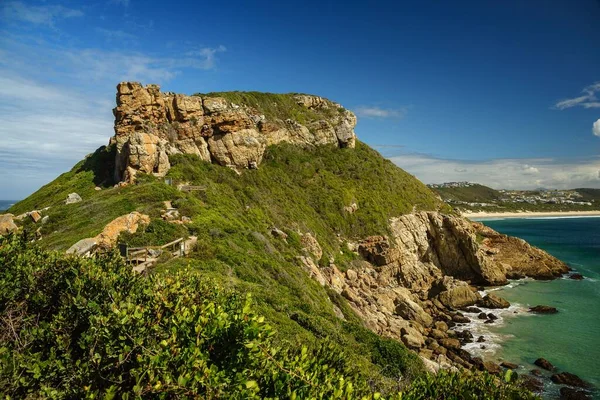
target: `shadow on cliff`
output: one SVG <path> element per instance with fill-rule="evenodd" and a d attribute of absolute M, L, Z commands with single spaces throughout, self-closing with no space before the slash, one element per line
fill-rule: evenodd
<path fill-rule="evenodd" d="M 93 173 L 93 181 L 96 186 L 105 187 L 109 187 L 115 185 L 114 176 L 116 149 L 115 146 L 111 145 L 109 146 L 102 146 L 99 148 L 85 159 L 76 171 L 77 173 L 89 171 Z"/>

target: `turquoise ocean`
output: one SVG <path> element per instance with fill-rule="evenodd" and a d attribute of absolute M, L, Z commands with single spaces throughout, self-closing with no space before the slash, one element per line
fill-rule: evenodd
<path fill-rule="evenodd" d="M 586 217 L 582 218 L 540 218 L 479 220 L 485 224 L 502 233 L 519 237 L 546 251 L 565 262 L 576 272 L 580 273 L 586 278 L 580 282 L 565 277 L 552 281 L 537 281 L 529 279 L 514 281 L 505 287 L 489 289 L 511 302 L 510 309 L 497 312 L 500 317 L 499 323 L 482 325 L 476 321 L 471 330 L 486 337 L 487 343 L 469 344 L 471 350 L 488 359 L 503 360 L 520 364 L 519 372 L 526 373 L 535 367 L 533 361 L 543 356 L 561 371 L 573 373 L 594 385 L 596 389 L 594 398 L 600 398 L 600 300 L 600 218 Z M 549 305 L 557 308 L 559 312 L 553 315 L 535 315 L 527 312 L 528 306 Z M 544 398 L 555 398 L 558 394 L 559 386 L 546 382 Z"/>

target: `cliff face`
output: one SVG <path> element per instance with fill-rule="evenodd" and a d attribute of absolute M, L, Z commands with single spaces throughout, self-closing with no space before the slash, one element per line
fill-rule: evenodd
<path fill-rule="evenodd" d="M 356 118 L 354 114 L 337 104 L 318 96 L 300 95 L 285 95 L 293 97 L 294 106 L 299 107 L 303 123 L 291 118 L 282 119 L 268 118 L 256 107 L 246 104 L 236 104 L 223 97 L 203 96 L 189 96 L 170 93 L 161 93 L 158 85 L 148 85 L 144 87 L 140 83 L 122 82 L 117 87 L 117 106 L 113 111 L 115 118 L 115 135 L 110 142 L 116 144 L 117 154 L 116 158 L 115 177 L 117 181 L 131 181 L 138 171 L 164 176 L 170 167 L 168 155 L 181 153 L 198 155 L 201 159 L 236 169 L 257 168 L 267 146 L 282 142 L 304 145 L 334 144 L 340 147 L 354 147 Z"/>
<path fill-rule="evenodd" d="M 356 261 L 351 269 L 341 272 L 333 262 L 329 267 L 319 269 L 311 259 L 303 257 L 301 263 L 313 278 L 342 295 L 372 330 L 380 334 L 400 339 L 409 347 L 419 352 L 424 359 L 435 361 L 436 368 L 454 365 L 473 367 L 475 363 L 466 352 L 460 349 L 462 339 L 457 330 L 448 329 L 457 321 L 456 311 L 480 303 L 481 296 L 472 284 L 500 285 L 507 283 L 507 277 L 530 277 L 538 279 L 551 279 L 569 271 L 568 267 L 557 259 L 519 239 L 508 237 L 482 225 L 465 219 L 434 212 L 419 212 L 391 219 L 391 237 L 373 236 L 359 242 L 358 251 L 365 261 Z"/>

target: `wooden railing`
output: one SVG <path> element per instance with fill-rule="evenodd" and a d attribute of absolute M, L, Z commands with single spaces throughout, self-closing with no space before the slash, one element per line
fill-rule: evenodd
<path fill-rule="evenodd" d="M 133 265 L 133 269 L 140 272 L 152 265 L 156 262 L 156 257 L 154 257 L 150 254 L 152 250 L 170 251 L 173 257 L 179 257 L 185 255 L 186 251 L 184 238 L 182 237 L 164 245 L 158 246 L 132 247 L 134 248 L 124 247 L 122 250 L 122 254 L 125 258 L 127 263 Z"/>

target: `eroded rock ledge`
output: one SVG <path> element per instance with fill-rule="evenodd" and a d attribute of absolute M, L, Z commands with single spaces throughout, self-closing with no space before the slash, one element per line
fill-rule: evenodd
<path fill-rule="evenodd" d="M 115 118 L 115 135 L 110 141 L 116 145 L 116 157 L 115 178 L 118 182 L 132 180 L 138 171 L 163 176 L 170 168 L 168 156 L 180 153 L 195 154 L 204 160 L 237 169 L 256 168 L 260 163 L 267 146 L 282 142 L 303 145 L 315 145 L 332 144 L 341 147 L 354 147 L 356 116 L 338 104 L 318 96 L 302 95 L 293 95 L 294 105 L 309 112 L 303 114 L 302 123 L 294 119 L 267 118 L 261 111 L 250 105 L 232 103 L 223 97 L 203 96 L 190 96 L 161 92 L 158 85 L 143 86 L 136 82 L 122 82 L 117 87 L 117 106 L 113 111 Z"/>
<path fill-rule="evenodd" d="M 420 354 L 432 369 L 460 366 L 470 368 L 493 370 L 499 369 L 495 364 L 476 359 L 460 347 L 474 337 L 460 325 L 469 320 L 458 311 L 476 305 L 485 308 L 489 301 L 484 301 L 474 285 L 501 285 L 507 283 L 507 278 L 527 276 L 538 279 L 551 279 L 567 272 L 569 268 L 559 260 L 519 239 L 506 236 L 482 225 L 463 218 L 434 212 L 419 212 L 391 219 L 391 237 L 375 236 L 366 238 L 358 244 L 358 253 L 363 257 L 353 263 L 352 268 L 342 273 L 333 262 L 327 268 L 319 268 L 311 257 L 301 257 L 301 263 L 313 278 L 342 295 L 370 329 L 379 334 L 400 340 Z"/>

